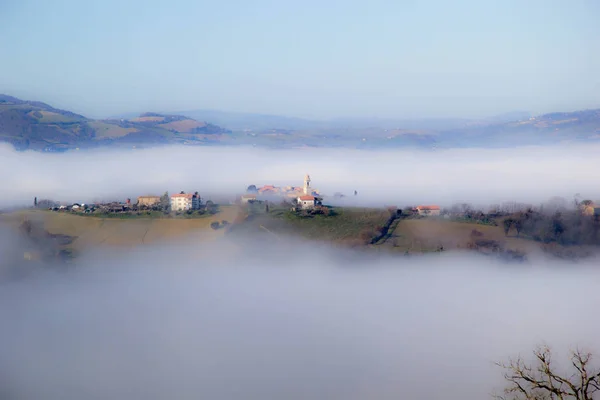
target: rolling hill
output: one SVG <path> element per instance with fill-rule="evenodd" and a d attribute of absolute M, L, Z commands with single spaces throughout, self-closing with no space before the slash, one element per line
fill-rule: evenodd
<path fill-rule="evenodd" d="M 11 143 L 20 150 L 59 151 L 76 148 L 88 148 L 102 146 L 126 146 L 156 144 L 208 144 L 221 142 L 226 140 L 230 132 L 218 126 L 179 115 L 164 115 L 153 113 L 147 113 L 131 119 L 94 120 L 68 111 L 57 109 L 45 103 L 21 100 L 10 96 L 0 95 L 0 141 Z"/>
<path fill-rule="evenodd" d="M 405 120 L 357 118 L 321 121 L 253 114 L 230 113 L 213 111 L 189 111 L 181 115 L 150 113 L 111 119 L 95 120 L 36 101 L 24 101 L 10 96 L 0 95 L 0 142 L 8 142 L 20 150 L 59 151 L 107 146 L 128 148 L 171 144 L 194 145 L 217 145 L 232 144 L 273 148 L 326 147 L 374 149 L 381 148 L 425 148 L 430 149 L 460 147 L 512 147 L 520 145 L 539 145 L 569 142 L 600 142 L 600 110 L 589 110 L 553 113 L 532 117 L 527 112 L 518 112 L 477 120 L 455 119 Z"/>

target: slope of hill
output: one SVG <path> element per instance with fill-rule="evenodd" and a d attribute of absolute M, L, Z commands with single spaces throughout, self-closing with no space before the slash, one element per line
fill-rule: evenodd
<path fill-rule="evenodd" d="M 186 110 L 177 113 L 199 120 L 209 120 L 228 129 L 240 131 L 249 130 L 259 130 L 279 129 L 294 130 L 317 129 L 323 128 L 329 126 L 327 121 L 321 121 L 292 117 L 262 114 L 231 112 L 212 110 Z"/>
<path fill-rule="evenodd" d="M 533 117 L 528 112 L 514 112 L 477 120 L 455 119 L 403 120 L 357 118 L 326 121 L 317 121 L 271 118 L 254 120 L 249 116 L 244 120 L 246 129 L 236 133 L 236 143 L 264 147 L 278 148 L 301 147 L 340 147 L 366 149 L 389 148 L 429 148 L 474 147 L 512 147 L 520 145 L 554 144 L 568 141 L 587 142 L 600 140 L 600 109 L 565 113 L 554 113 Z M 225 113 L 221 115 L 220 123 L 229 127 L 237 125 L 238 120 Z M 268 128 L 263 128 L 268 121 L 273 124 Z"/>
<path fill-rule="evenodd" d="M 515 112 L 503 114 L 479 120 L 460 118 L 421 118 L 417 119 L 352 117 L 316 120 L 303 118 L 271 115 L 207 110 L 189 110 L 176 113 L 200 120 L 209 120 L 219 125 L 232 130 L 238 130 L 263 131 L 272 129 L 301 131 L 312 130 L 357 129 L 379 128 L 386 129 L 435 130 L 444 130 L 461 128 L 471 125 L 488 125 L 494 123 L 500 123 L 529 118 L 530 114 L 526 112 Z"/>
<path fill-rule="evenodd" d="M 551 113 L 525 119 L 482 126 L 473 126 L 463 129 L 446 130 L 440 133 L 438 140 L 440 144 L 449 147 L 455 146 L 462 147 L 482 146 L 491 147 L 499 147 L 521 145 L 539 145 L 573 141 L 583 142 L 600 141 L 600 110 L 584 110 L 575 112 Z"/>
<path fill-rule="evenodd" d="M 19 211 L 0 215 L 0 229 L 10 228 L 20 230 L 27 225 L 32 228 L 30 236 L 36 243 L 22 243 L 29 246 L 15 248 L 12 257 L 17 259 L 30 250 L 45 252 L 52 257 L 65 252 L 75 256 L 81 252 L 104 246 L 131 247 L 143 245 L 171 244 L 191 244 L 218 239 L 226 235 L 232 242 L 249 243 L 255 240 L 270 243 L 274 246 L 306 239 L 316 245 L 328 245 L 359 250 L 398 253 L 405 255 L 447 251 L 475 251 L 488 256 L 497 256 L 505 260 L 521 261 L 530 256 L 546 256 L 574 260 L 596 255 L 598 248 L 592 245 L 568 245 L 536 241 L 525 235 L 512 234 L 507 236 L 503 230 L 501 220 L 494 226 L 432 218 L 417 219 L 393 217 L 384 209 L 336 208 L 333 214 L 305 217 L 277 207 L 266 213 L 254 213 L 248 216 L 248 211 L 234 206 L 223 206 L 218 214 L 204 218 L 186 219 L 153 217 L 143 218 L 102 218 L 34 210 Z M 211 229 L 210 223 L 224 220 L 231 222 L 226 229 Z"/>
<path fill-rule="evenodd" d="M 110 145 L 114 146 L 123 145 L 170 144 L 209 144 L 225 140 L 231 132 L 212 124 L 177 115 L 144 114 L 131 120 L 122 119 L 116 120 L 93 120 L 71 112 L 54 108 L 44 103 L 31 101 L 24 101 L 10 96 L 0 95 L 0 141 L 9 142 L 20 150 L 58 151 L 75 148 L 85 148 Z"/>
<path fill-rule="evenodd" d="M 215 221 L 233 221 L 237 215 L 237 207 L 221 206 L 221 211 L 213 216 L 208 216 L 204 218 L 184 219 L 154 218 L 141 218 L 129 219 L 92 217 L 38 210 L 27 210 L 4 214 L 0 218 L 0 226 L 5 224 L 13 228 L 19 227 L 24 221 L 28 221 L 53 235 L 65 235 L 74 239 L 64 246 L 75 252 L 102 245 L 125 247 L 162 243 L 173 241 L 190 240 L 212 240 L 223 235 L 225 231 L 211 229 L 210 224 Z"/>
<path fill-rule="evenodd" d="M 71 149 L 104 146 L 138 147 L 169 144 L 196 145 L 237 144 L 273 148 L 318 147 L 334 147 L 368 149 L 387 148 L 399 148 L 504 147 L 551 144 L 570 141 L 583 142 L 600 141 L 600 109 L 548 114 L 530 118 L 527 113 L 517 112 L 479 120 L 453 119 L 406 120 L 357 118 L 321 121 L 263 115 L 206 111 L 189 111 L 182 115 L 148 113 L 128 118 L 95 120 L 39 102 L 22 100 L 0 94 L 0 142 L 8 142 L 21 150 L 59 151 Z M 211 120 L 233 131 L 205 122 Z"/>

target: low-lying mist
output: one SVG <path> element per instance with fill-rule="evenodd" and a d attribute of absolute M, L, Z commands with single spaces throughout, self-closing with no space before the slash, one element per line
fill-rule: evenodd
<path fill-rule="evenodd" d="M 596 185 L 600 145 L 588 144 L 506 149 L 455 149 L 431 151 L 407 150 L 366 151 L 346 149 L 275 150 L 233 147 L 166 147 L 127 151 L 115 150 L 77 151 L 60 154 L 17 152 L 7 146 L 0 146 L 0 179 L 4 184 L 0 207 L 32 204 L 34 196 L 62 201 L 82 202 L 122 200 L 144 194 L 160 194 L 164 192 L 197 191 L 205 198 L 230 198 L 243 192 L 247 186 L 268 184 L 301 186 L 305 174 L 310 172 L 313 186 L 328 196 L 338 192 L 348 195 L 347 204 L 383 206 L 392 204 L 401 206 L 428 203 L 448 205 L 458 202 L 486 205 L 508 201 L 526 202 L 537 205 L 553 196 L 560 196 L 571 199 L 576 192 L 594 200 L 600 199 L 600 186 Z M 351 195 L 358 190 L 358 196 Z"/>
<path fill-rule="evenodd" d="M 494 262 L 490 259 L 458 253 L 416 257 L 393 257 L 357 254 L 295 241 L 263 242 L 231 242 L 225 239 L 218 242 L 147 247 L 118 252 L 101 250 L 81 256 L 74 268 L 61 272 L 42 270 L 25 278 L 0 283 L 0 384 L 7 399 L 273 399 L 484 399 L 495 389 L 502 389 L 502 372 L 492 363 L 521 353 L 526 355 L 542 340 L 554 346 L 561 357 L 569 347 L 578 345 L 600 350 L 599 323 L 594 316 L 600 301 L 600 273 L 594 263 L 571 265 L 540 262 L 514 266 Z"/>

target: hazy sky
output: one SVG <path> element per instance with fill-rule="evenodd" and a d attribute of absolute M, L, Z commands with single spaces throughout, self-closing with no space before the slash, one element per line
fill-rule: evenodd
<path fill-rule="evenodd" d="M 600 3 L 593 0 L 567 1 L 535 0 L 483 1 L 479 0 L 437 1 L 329 0 L 282 1 L 114 0 L 0 0 L 0 92 L 44 101 L 92 116 L 152 110 L 170 111 L 203 108 L 317 117 L 352 116 L 422 117 L 427 116 L 481 116 L 517 110 L 539 112 L 599 107 L 600 72 Z"/>

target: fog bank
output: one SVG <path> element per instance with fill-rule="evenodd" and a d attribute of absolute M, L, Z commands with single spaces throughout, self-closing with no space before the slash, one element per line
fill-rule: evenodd
<path fill-rule="evenodd" d="M 502 384 L 501 373 L 492 363 L 520 353 L 527 354 L 539 342 L 546 341 L 558 349 L 557 363 L 569 346 L 581 345 L 600 350 L 599 321 L 593 316 L 600 301 L 598 261 L 575 265 L 536 263 L 515 267 L 460 253 L 413 258 L 356 257 L 350 252 L 315 248 L 297 242 L 258 245 L 223 241 L 209 245 L 153 247 L 120 252 L 97 252 L 83 257 L 76 269 L 61 273 L 39 272 L 24 279 L 0 283 L 0 381 L 6 398 L 83 399 L 346 399 L 482 399 Z"/>
<path fill-rule="evenodd" d="M 538 204 L 556 195 L 572 199 L 575 192 L 593 200 L 600 200 L 600 187 L 596 185 L 600 144 L 587 144 L 505 149 L 456 149 L 432 151 L 406 150 L 365 151 L 342 149 L 280 150 L 231 147 L 165 147 L 132 151 L 114 150 L 80 151 L 58 154 L 27 152 L 20 153 L 5 145 L 0 145 L 0 178 L 4 185 L 0 207 L 33 203 L 33 197 L 76 202 L 132 198 L 144 194 L 161 194 L 166 190 L 173 192 L 198 190 L 204 198 L 240 195 L 249 184 L 261 185 L 268 184 L 301 186 L 304 175 L 310 172 L 314 187 L 329 195 L 339 192 L 351 195 L 356 189 L 360 195 L 350 200 L 356 204 L 381 206 L 392 204 L 400 206 L 428 203 L 447 205 L 457 202 L 485 204 L 515 201 Z"/>

